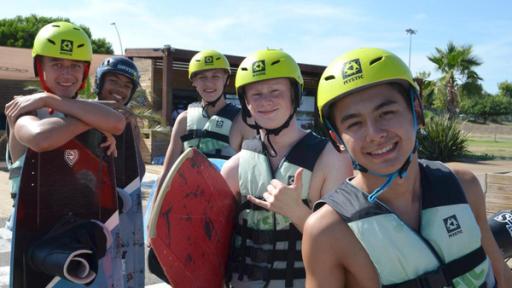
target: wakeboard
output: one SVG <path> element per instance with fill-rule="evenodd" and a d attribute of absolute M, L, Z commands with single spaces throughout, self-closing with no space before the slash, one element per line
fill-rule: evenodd
<path fill-rule="evenodd" d="M 119 228 L 119 233 L 114 236 L 114 244 L 116 251 L 116 255 L 121 258 L 122 265 L 121 270 L 125 288 L 132 288 L 144 287 L 145 274 L 144 255 L 144 243 L 141 192 L 141 178 L 139 169 L 137 153 L 138 153 L 130 123 L 128 122 L 123 133 L 116 137 L 117 157 L 114 158 L 115 163 L 116 181 L 119 203 L 119 219 L 120 223 Z"/>
<path fill-rule="evenodd" d="M 228 257 L 236 205 L 235 197 L 215 166 L 200 152 L 194 148 L 189 148 L 181 155 L 171 169 L 163 183 L 162 188 L 153 205 L 149 222 L 149 238 L 150 244 L 165 275 L 172 286 L 177 288 L 186 287 L 223 287 L 224 281 L 225 269 Z"/>
<path fill-rule="evenodd" d="M 68 287 L 72 285 L 94 287 L 120 287 L 112 276 L 112 265 L 116 260 L 107 252 L 112 243 L 112 231 L 119 224 L 113 162 L 99 145 L 103 142 L 103 136 L 98 130 L 88 130 L 55 150 L 39 153 L 28 149 L 21 175 L 21 183 L 17 197 L 14 218 L 15 224 L 12 241 L 10 286 L 16 288 L 51 287 Z"/>

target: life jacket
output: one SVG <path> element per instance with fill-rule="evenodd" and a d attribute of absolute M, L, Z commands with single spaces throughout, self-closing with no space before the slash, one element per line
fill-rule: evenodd
<path fill-rule="evenodd" d="M 327 144 L 327 140 L 309 132 L 293 146 L 274 172 L 271 166 L 268 157 L 264 151 L 261 140 L 257 139 L 244 140 L 240 154 L 239 177 L 241 199 L 234 236 L 234 247 L 228 270 L 233 273 L 227 277 L 238 275 L 236 281 L 258 281 L 268 282 L 269 287 L 292 287 L 297 284 L 303 286 L 305 275 L 301 252 L 301 241 L 302 235 L 295 227 L 287 217 L 264 209 L 247 201 L 247 196 L 252 195 L 261 198 L 271 180 L 276 178 L 287 185 L 291 185 L 294 181 L 295 172 L 300 168 L 305 168 L 302 177 L 303 187 L 301 193 L 303 202 L 309 206 L 308 196 L 310 183 L 315 164 Z"/>
<path fill-rule="evenodd" d="M 367 199 L 368 194 L 360 190 L 347 181 L 314 205 L 316 210 L 325 203 L 335 209 L 351 229 L 369 255 L 378 272 L 383 287 L 404 288 L 437 287 L 495 287 L 495 281 L 491 265 L 481 245 L 481 234 L 478 224 L 466 199 L 465 194 L 456 176 L 445 166 L 439 162 L 419 160 L 422 197 L 419 231 L 413 230 L 382 202 L 378 201 L 372 204 Z"/>
<path fill-rule="evenodd" d="M 228 159 L 237 152 L 230 146 L 230 131 L 232 126 L 232 122 L 241 110 L 231 103 L 227 103 L 218 113 L 208 118 L 203 112 L 203 108 L 199 102 L 189 104 L 187 111 L 187 130 L 185 134 L 180 137 L 184 146 L 184 150 L 191 147 L 195 147 L 209 158 L 217 158 Z"/>

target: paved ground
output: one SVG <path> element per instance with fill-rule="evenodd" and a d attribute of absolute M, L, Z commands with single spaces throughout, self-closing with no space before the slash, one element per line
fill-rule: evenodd
<path fill-rule="evenodd" d="M 485 189 L 485 174 L 490 173 L 508 171 L 512 171 L 512 161 L 498 160 L 497 161 L 459 162 L 452 162 L 450 165 L 467 168 L 477 175 L 484 189 Z M 12 201 L 8 192 L 8 174 L 6 170 L 4 162 L 0 162 L 0 227 L 3 227 L 8 216 L 12 210 Z M 4 230 L 0 229 L 0 288 L 8 287 L 10 247 L 9 235 Z M 155 177 L 161 173 L 161 166 L 151 165 L 146 166 L 147 175 L 143 184 L 147 187 L 150 186 L 151 181 L 154 181 Z M 146 281 L 146 288 L 150 287 L 153 288 L 170 287 L 162 282 L 149 272 L 146 272 Z M 142 189 L 146 192 L 143 196 L 143 208 L 145 208 L 148 189 Z"/>

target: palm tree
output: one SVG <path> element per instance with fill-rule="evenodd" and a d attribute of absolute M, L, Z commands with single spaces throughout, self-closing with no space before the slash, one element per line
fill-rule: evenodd
<path fill-rule="evenodd" d="M 435 87 L 436 83 L 432 80 L 427 80 L 430 76 L 430 72 L 424 71 L 419 71 L 413 79 L 416 83 L 419 89 L 419 95 L 422 102 L 425 108 L 432 108 L 433 104 L 433 100 Z"/>
<path fill-rule="evenodd" d="M 437 69 L 442 73 L 441 82 L 446 88 L 447 98 L 447 108 L 450 120 L 452 120 L 457 116 L 459 102 L 458 87 L 467 82 L 477 82 L 482 79 L 473 68 L 482 64 L 482 63 L 476 56 L 472 55 L 472 46 L 468 45 L 456 46 L 453 42 L 449 42 L 445 50 L 436 47 L 436 54 L 427 57 L 432 62 L 437 65 Z"/>

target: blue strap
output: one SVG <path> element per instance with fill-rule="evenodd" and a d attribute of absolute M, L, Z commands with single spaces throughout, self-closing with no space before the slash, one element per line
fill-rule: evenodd
<path fill-rule="evenodd" d="M 377 197 L 387 189 L 398 174 L 399 173 L 392 173 L 392 174 L 388 176 L 384 184 L 379 187 L 372 192 L 368 197 L 368 201 L 371 203 L 374 203 L 377 199 Z"/>

